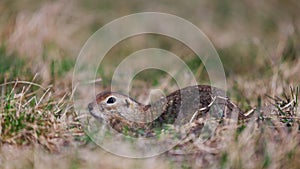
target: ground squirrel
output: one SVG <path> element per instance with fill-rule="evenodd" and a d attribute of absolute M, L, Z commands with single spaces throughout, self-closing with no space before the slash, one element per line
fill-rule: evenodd
<path fill-rule="evenodd" d="M 217 88 L 206 85 L 197 85 L 195 86 L 190 86 L 176 91 L 163 98 L 158 100 L 152 104 L 146 105 L 142 104 L 127 96 L 120 93 L 107 91 L 101 93 L 96 96 L 96 100 L 92 102 L 88 105 L 89 112 L 97 119 L 106 123 L 119 132 L 123 132 L 125 129 L 134 133 L 141 130 L 146 131 L 151 131 L 152 129 L 162 127 L 163 124 L 173 124 L 182 125 L 192 121 L 202 116 L 205 116 L 208 111 L 210 115 L 218 118 L 222 118 L 230 116 L 234 109 L 238 114 L 238 118 L 241 119 L 245 118 L 243 112 L 234 104 L 226 96 L 224 91 Z M 145 136 L 152 132 L 144 132 Z"/>

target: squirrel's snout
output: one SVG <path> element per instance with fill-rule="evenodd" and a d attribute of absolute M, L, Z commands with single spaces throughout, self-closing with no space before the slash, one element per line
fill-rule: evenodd
<path fill-rule="evenodd" d="M 88 104 L 88 108 L 89 112 L 93 111 L 94 105 L 93 101 L 92 103 L 90 103 Z"/>

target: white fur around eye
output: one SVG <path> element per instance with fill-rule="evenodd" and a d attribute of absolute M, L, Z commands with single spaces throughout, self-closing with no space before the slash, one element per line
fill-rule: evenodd
<path fill-rule="evenodd" d="M 107 99 L 105 101 L 106 104 L 111 105 L 115 104 L 117 100 L 118 99 L 114 96 L 111 96 L 107 97 Z"/>

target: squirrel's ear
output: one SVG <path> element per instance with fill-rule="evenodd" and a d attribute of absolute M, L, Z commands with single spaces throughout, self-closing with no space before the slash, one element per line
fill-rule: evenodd
<path fill-rule="evenodd" d="M 129 103 L 128 99 L 125 99 L 127 109 L 128 108 L 130 107 L 130 103 Z"/>

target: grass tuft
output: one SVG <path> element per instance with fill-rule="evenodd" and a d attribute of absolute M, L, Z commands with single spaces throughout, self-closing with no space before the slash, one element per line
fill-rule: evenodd
<path fill-rule="evenodd" d="M 7 143 L 20 145 L 39 144 L 43 145 L 47 149 L 51 151 L 56 151 L 61 146 L 70 142 L 73 136 L 82 133 L 80 125 L 75 119 L 76 116 L 74 112 L 72 104 L 68 98 L 69 94 L 66 94 L 61 98 L 55 95 L 53 89 L 49 87 L 45 89 L 41 88 L 35 89 L 31 86 L 40 86 L 30 82 L 25 83 L 21 81 L 14 81 L 16 82 L 3 84 L 1 88 L 5 88 L 1 94 L 1 113 L 0 124 L 1 128 L 0 132 L 1 144 Z"/>

